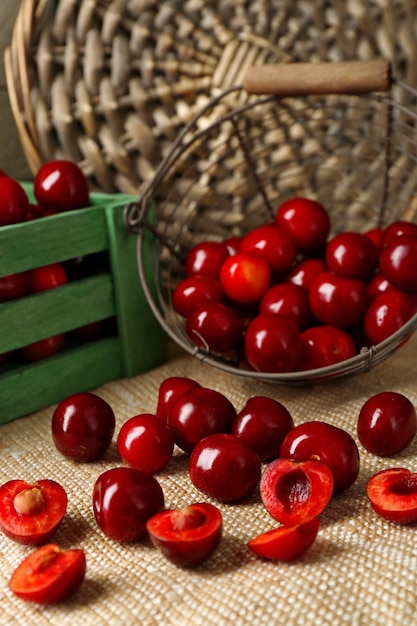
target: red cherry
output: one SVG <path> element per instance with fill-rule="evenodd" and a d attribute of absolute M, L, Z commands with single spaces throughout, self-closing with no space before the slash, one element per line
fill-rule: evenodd
<path fill-rule="evenodd" d="M 326 264 L 319 258 L 312 257 L 310 258 L 303 259 L 295 264 L 285 275 L 285 280 L 308 289 L 313 279 L 319 274 L 327 270 Z"/>
<path fill-rule="evenodd" d="M 364 232 L 364 236 L 368 238 L 373 242 L 376 247 L 378 251 L 380 251 L 382 247 L 382 242 L 385 235 L 385 231 L 383 228 L 377 227 Z"/>
<path fill-rule="evenodd" d="M 240 253 L 226 259 L 221 268 L 220 275 L 220 279 L 224 292 L 230 299 L 240 303 L 248 303 L 255 302 L 260 299 L 270 284 L 271 276 L 269 265 L 261 258 L 254 257 Z"/>
<path fill-rule="evenodd" d="M 257 555 L 266 559 L 288 562 L 295 561 L 305 554 L 313 544 L 317 536 L 319 530 L 320 524 L 319 518 L 313 518 L 307 522 L 296 526 L 289 526 L 283 525 L 278 528 L 273 529 L 263 533 L 254 538 L 247 543 L 248 548 Z"/>
<path fill-rule="evenodd" d="M 0 526 L 5 535 L 14 540 L 25 545 L 38 545 L 49 540 L 62 522 L 67 508 L 67 495 L 63 487 L 55 481 L 47 479 L 31 483 L 18 479 L 8 481 L 0 487 Z"/>
<path fill-rule="evenodd" d="M 225 395 L 215 390 L 203 387 L 197 387 L 181 395 L 170 408 L 168 422 L 174 435 L 175 443 L 185 452 L 190 453 L 198 442 L 210 434 L 228 432 L 236 416 L 236 409 Z"/>
<path fill-rule="evenodd" d="M 369 299 L 372 300 L 378 295 L 385 292 L 395 290 L 395 288 L 386 278 L 381 272 L 377 272 L 373 277 L 368 283 L 367 287 L 368 291 Z"/>
<path fill-rule="evenodd" d="M 38 203 L 48 211 L 59 212 L 83 208 L 89 206 L 89 185 L 86 177 L 81 169 L 76 163 L 66 160 L 53 160 L 41 165 L 34 179 L 34 194 Z"/>
<path fill-rule="evenodd" d="M 224 261 L 230 256 L 227 248 L 223 243 L 212 241 L 198 243 L 190 249 L 185 260 L 184 268 L 185 276 L 188 277 L 194 275 L 208 276 L 214 278 L 218 278 L 220 273 L 220 269 Z"/>
<path fill-rule="evenodd" d="M 35 293 L 44 291 L 64 285 L 68 282 L 68 277 L 63 265 L 59 263 L 52 264 L 30 270 L 27 274 L 30 292 Z"/>
<path fill-rule="evenodd" d="M 246 357 L 250 365 L 257 371 L 274 373 L 295 371 L 301 355 L 301 344 L 300 331 L 293 321 L 280 315 L 270 313 L 257 316 L 249 325 L 245 334 L 244 343 Z"/>
<path fill-rule="evenodd" d="M 327 325 L 313 326 L 301 332 L 302 354 L 299 364 L 299 370 L 310 370 L 329 366 L 343 361 L 356 355 L 357 351 L 355 343 L 351 335 L 346 331 L 336 326 Z"/>
<path fill-rule="evenodd" d="M 177 399 L 184 393 L 190 390 L 201 386 L 198 382 L 188 377 L 172 376 L 164 380 L 160 385 L 158 392 L 158 398 L 157 402 L 156 415 L 164 421 L 168 422 L 169 413 L 171 408 Z"/>
<path fill-rule="evenodd" d="M 260 483 L 260 492 L 262 501 L 269 514 L 276 520 L 288 526 L 294 526 L 305 523 L 320 515 L 330 501 L 333 491 L 333 475 L 327 464 L 318 460 L 295 461 L 289 459 L 281 458 L 273 461 L 267 466 L 262 475 Z"/>
<path fill-rule="evenodd" d="M 7 176 L 0 176 L 0 226 L 2 226 L 24 222 L 26 218 L 26 214 L 29 208 L 29 201 L 26 193 L 22 186 L 15 180 Z"/>
<path fill-rule="evenodd" d="M 282 458 L 297 460 L 317 459 L 327 464 L 332 472 L 334 480 L 334 493 L 340 492 L 351 486 L 355 481 L 359 473 L 360 463 L 359 452 L 354 439 L 348 432 L 340 428 L 319 420 L 311 420 L 295 426 L 286 436 L 281 447 L 280 454 Z"/>
<path fill-rule="evenodd" d="M 243 237 L 240 246 L 240 253 L 263 259 L 274 273 L 284 273 L 293 263 L 297 254 L 297 248 L 294 240 L 287 230 L 275 224 L 266 224 L 253 229 Z"/>
<path fill-rule="evenodd" d="M 236 312 L 227 306 L 219 302 L 207 302 L 194 307 L 188 316 L 186 322 L 186 330 L 189 337 L 195 345 L 204 349 L 221 354 L 235 350 L 242 339 L 243 333 L 243 322 Z"/>
<path fill-rule="evenodd" d="M 223 290 L 219 280 L 208 276 L 195 275 L 186 278 L 179 283 L 175 288 L 172 294 L 172 304 L 175 311 L 180 315 L 186 318 L 197 305 L 212 301 L 221 302 L 224 297 Z"/>
<path fill-rule="evenodd" d="M 383 233 L 382 242 L 382 248 L 395 242 L 395 241 L 399 236 L 406 235 L 417 236 L 417 224 L 406 220 L 397 220 L 387 225 Z"/>
<path fill-rule="evenodd" d="M 117 449 L 123 461 L 131 467 L 151 473 L 155 473 L 160 471 L 166 467 L 172 456 L 174 447 L 174 437 L 172 432 L 168 425 L 155 415 L 146 413 L 137 415 L 128 419 L 121 427 L 117 439 Z"/>
<path fill-rule="evenodd" d="M 366 490 L 368 498 L 372 507 L 379 516 L 388 521 L 400 524 L 409 524 L 417 521 L 417 473 L 411 473 L 407 468 L 392 468 L 382 470 L 372 476 L 368 481 Z"/>
<path fill-rule="evenodd" d="M 371 239 L 360 233 L 347 231 L 338 234 L 332 238 L 326 247 L 325 254 L 325 259 L 329 270 L 342 277 L 358 279 L 363 281 L 368 282 L 374 274 L 378 265 L 379 255 L 378 249 Z"/>
<path fill-rule="evenodd" d="M 161 486 L 153 475 L 130 467 L 114 467 L 100 474 L 93 487 L 93 509 L 96 521 L 99 527 L 105 535 L 114 540 L 124 543 L 134 542 L 144 537 L 146 533 L 146 521 L 163 508 L 164 504 L 164 496 Z"/>
<path fill-rule="evenodd" d="M 393 286 L 398 289 L 413 294 L 417 294 L 417 274 L 416 270 L 417 262 L 417 236 L 407 235 L 401 235 L 389 244 L 385 244 L 381 252 L 379 265 L 382 273 Z"/>
<path fill-rule="evenodd" d="M 0 302 L 4 302 L 25 296 L 29 291 L 29 284 L 28 277 L 26 272 L 21 272 L 2 277 L 0 279 Z"/>
<path fill-rule="evenodd" d="M 31 362 L 37 362 L 52 357 L 64 347 L 65 343 L 65 334 L 61 333 L 32 343 L 23 347 L 20 351 L 27 360 Z"/>
<path fill-rule="evenodd" d="M 299 285 L 289 282 L 275 284 L 269 287 L 262 297 L 259 306 L 259 314 L 270 313 L 274 313 L 288 318 L 295 322 L 299 329 L 303 329 L 307 327 L 312 320 L 312 316 L 309 304 L 309 293 L 307 289 Z"/>
<path fill-rule="evenodd" d="M 245 403 L 244 407 L 240 410 L 232 424 L 231 433 L 239 436 L 243 439 L 255 450 L 262 461 L 271 461 L 279 456 L 281 445 L 285 436 L 294 426 L 294 422 L 290 413 L 283 404 L 271 398 L 263 396 L 253 396 Z"/>
<path fill-rule="evenodd" d="M 53 413 L 51 425 L 52 438 L 57 449 L 63 455 L 76 461 L 89 462 L 94 461 L 102 457 L 109 447 L 111 443 L 115 428 L 115 416 L 112 408 L 104 399 L 90 392 L 81 392 L 70 395 L 59 403 Z"/>
<path fill-rule="evenodd" d="M 401 393 L 390 391 L 385 391 L 376 394 L 369 398 L 362 406 L 358 416 L 357 429 L 358 437 L 365 449 L 374 454 L 381 456 L 388 456 L 396 454 L 404 450 L 413 440 L 417 431 L 417 420 L 416 409 L 410 400 Z"/>
<path fill-rule="evenodd" d="M 279 205 L 275 218 L 277 223 L 287 228 L 293 237 L 299 250 L 305 252 L 309 252 L 316 251 L 325 245 L 331 226 L 329 215 L 326 210 L 319 202 L 305 198 L 293 198 Z"/>
<path fill-rule="evenodd" d="M 84 579 L 86 571 L 86 560 L 84 551 L 80 549 L 61 550 L 57 544 L 47 544 L 30 553 L 20 564 L 13 573 L 9 583 L 10 590 L 20 599 L 44 605 L 56 604 L 64 601 L 71 597 L 79 588 Z"/>
<path fill-rule="evenodd" d="M 416 312 L 416 306 L 411 297 L 401 291 L 395 290 L 389 290 L 375 297 L 368 307 L 364 317 L 364 329 L 371 343 L 378 344 L 389 337 L 403 326 Z"/>
<path fill-rule="evenodd" d="M 225 245 L 228 251 L 230 256 L 237 254 L 240 250 L 240 246 L 242 238 L 243 237 L 237 236 L 233 236 L 223 240 L 223 245 Z"/>
<path fill-rule="evenodd" d="M 192 504 L 181 510 L 168 509 L 155 514 L 146 522 L 146 527 L 152 542 L 168 560 L 179 566 L 188 567 L 197 565 L 209 557 L 219 544 L 222 536 L 222 516 L 220 510 L 214 505 L 206 502 Z"/>
<path fill-rule="evenodd" d="M 261 473 L 261 462 L 255 451 L 241 438 L 232 434 L 217 433 L 206 437 L 195 446 L 190 457 L 189 469 L 191 481 L 196 488 L 207 495 L 225 503 L 239 502 L 249 497 L 253 492 L 258 484 Z"/>
<path fill-rule="evenodd" d="M 360 280 L 351 278 L 340 277 L 329 271 L 319 275 L 311 282 L 309 293 L 309 297 L 310 307 L 313 314 L 323 324 L 346 327 L 355 325 L 362 320 L 368 303 L 368 297 L 367 288 L 364 282 Z"/>

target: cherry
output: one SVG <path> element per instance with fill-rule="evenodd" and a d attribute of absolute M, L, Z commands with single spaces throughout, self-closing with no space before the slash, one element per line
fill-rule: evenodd
<path fill-rule="evenodd" d="M 306 328 L 312 320 L 312 316 L 309 304 L 309 294 L 306 288 L 290 282 L 275 284 L 269 287 L 262 297 L 259 306 L 259 314 L 270 313 L 279 314 L 293 320 L 300 330 Z"/>
<path fill-rule="evenodd" d="M 379 253 L 377 246 L 372 242 L 370 238 L 362 234 L 355 232 L 347 231 L 336 235 L 328 242 L 325 252 L 325 259 L 329 270 L 340 276 L 357 279 L 367 282 L 371 279 L 378 265 Z"/>
<path fill-rule="evenodd" d="M 224 261 L 230 256 L 227 248 L 223 243 L 212 241 L 207 241 L 194 245 L 189 251 L 186 257 L 184 267 L 184 272 L 186 277 L 194 275 L 209 276 L 207 277 L 218 278 L 220 273 L 220 269 Z"/>
<path fill-rule="evenodd" d="M 20 351 L 27 360 L 31 362 L 37 362 L 52 357 L 64 347 L 65 343 L 65 333 L 61 333 L 35 342 L 23 347 Z"/>
<path fill-rule="evenodd" d="M 3 484 L 0 488 L 0 526 L 5 535 L 17 542 L 28 545 L 38 545 L 49 540 L 62 522 L 67 509 L 67 495 L 63 487 L 54 480 L 47 479 L 29 483 L 23 480 L 14 479 Z"/>
<path fill-rule="evenodd" d="M 130 467 L 115 467 L 105 471 L 97 478 L 93 488 L 93 509 L 96 521 L 102 532 L 111 539 L 124 543 L 134 542 L 144 537 L 146 533 L 146 521 L 164 507 L 164 495 L 160 485 L 153 475 Z"/>
<path fill-rule="evenodd" d="M 222 516 L 220 510 L 213 504 L 203 502 L 201 503 L 194 503 L 181 510 L 170 509 L 158 512 L 147 521 L 146 527 L 152 542 L 168 560 L 179 566 L 188 567 L 197 565 L 209 557 L 219 544 L 222 536 Z"/>
<path fill-rule="evenodd" d="M 275 224 L 264 224 L 251 230 L 242 238 L 240 246 L 240 253 L 263 259 L 268 265 L 273 273 L 282 273 L 288 270 L 296 259 L 297 252 L 297 248 L 294 240 L 287 229 Z"/>
<path fill-rule="evenodd" d="M 270 372 L 274 373 L 294 371 L 301 356 L 301 341 L 299 329 L 291 319 L 272 313 L 266 313 L 258 316 L 248 325 L 244 339 L 244 345 L 246 357 L 250 365 L 259 372 Z"/>
<path fill-rule="evenodd" d="M 413 440 L 417 431 L 417 420 L 416 409 L 410 400 L 401 393 L 390 391 L 385 391 L 376 394 L 369 398 L 362 406 L 358 416 L 357 431 L 359 440 L 366 450 L 380 456 L 389 456 L 403 451 Z"/>
<path fill-rule="evenodd" d="M 273 461 L 265 468 L 260 481 L 260 493 L 262 501 L 267 511 L 274 519 L 287 526 L 295 526 L 305 523 L 318 516 L 326 507 L 332 496 L 334 484 L 332 471 L 326 463 L 315 459 L 297 461 L 290 459 L 280 458 Z"/>
<path fill-rule="evenodd" d="M 245 404 L 236 417 L 232 424 L 231 433 L 237 435 L 243 439 L 255 450 L 262 461 L 267 462 L 278 457 L 281 445 L 285 436 L 294 426 L 294 422 L 290 413 L 283 404 L 276 400 L 265 396 L 252 396 Z"/>
<path fill-rule="evenodd" d="M 75 461 L 88 462 L 94 461 L 102 457 L 109 447 L 115 430 L 115 416 L 112 408 L 104 399 L 90 392 L 80 392 L 71 395 L 59 402 L 53 413 L 51 427 L 53 441 L 58 451 L 65 456 Z"/>
<path fill-rule="evenodd" d="M 386 292 L 395 290 L 395 288 L 386 278 L 381 272 L 377 271 L 376 273 L 368 283 L 367 287 L 368 291 L 369 299 L 372 300 L 378 295 Z"/>
<path fill-rule="evenodd" d="M 65 601 L 77 591 L 85 578 L 86 568 L 85 552 L 81 549 L 62 550 L 57 544 L 48 544 L 39 548 L 27 556 L 14 571 L 9 582 L 9 588 L 15 595 L 21 599 L 44 605 L 56 604 Z"/>
<path fill-rule="evenodd" d="M 323 324 L 346 327 L 355 325 L 363 319 L 368 302 L 368 296 L 366 284 L 358 279 L 341 277 L 329 271 L 319 275 L 312 281 L 309 291 L 309 297 L 310 307 L 313 314 Z"/>
<path fill-rule="evenodd" d="M 311 252 L 316 251 L 323 247 L 330 231 L 330 218 L 326 210 L 319 202 L 310 199 L 297 197 L 286 201 L 277 208 L 275 218 L 277 223 L 287 228 L 293 237 L 299 250 L 303 252 Z"/>
<path fill-rule="evenodd" d="M 383 231 L 382 244 L 381 248 L 394 243 L 399 236 L 406 235 L 417 236 L 417 224 L 406 220 L 395 220 L 386 226 L 385 230 Z"/>
<path fill-rule="evenodd" d="M 266 559 L 288 562 L 294 561 L 298 559 L 308 551 L 315 541 L 319 530 L 320 524 L 319 518 L 313 518 L 307 522 L 294 526 L 288 526 L 284 525 L 263 533 L 252 539 L 247 544 L 248 548 L 257 555 Z"/>
<path fill-rule="evenodd" d="M 89 203 L 89 186 L 88 181 L 82 170 L 76 163 L 66 160 L 53 160 L 41 165 L 36 174 L 34 180 L 34 194 L 38 203 L 48 211 L 59 212 L 87 207 Z"/>
<path fill-rule="evenodd" d="M 0 176 L 0 227 L 2 226 L 24 222 L 26 218 L 26 214 L 29 208 L 29 201 L 26 193 L 22 186 L 15 180 L 7 176 Z"/>
<path fill-rule="evenodd" d="M 30 270 L 27 274 L 28 278 L 29 288 L 32 293 L 35 293 L 44 291 L 64 285 L 68 282 L 67 274 L 63 265 L 59 263 L 52 264 Z"/>
<path fill-rule="evenodd" d="M 174 436 L 175 442 L 180 449 L 188 453 L 192 451 L 196 444 L 208 435 L 230 431 L 231 426 L 236 416 L 236 409 L 225 395 L 213 389 L 202 387 L 197 387 L 181 395 L 170 408 L 168 422 Z"/>
<path fill-rule="evenodd" d="M 26 296 L 29 291 L 28 277 L 26 272 L 21 272 L 8 275 L 0 278 L 0 303 Z"/>
<path fill-rule="evenodd" d="M 190 390 L 201 386 L 198 382 L 188 377 L 172 376 L 163 380 L 158 389 L 158 398 L 157 402 L 156 415 L 163 420 L 167 422 L 168 420 L 170 409 L 177 399 L 184 393 Z"/>
<path fill-rule="evenodd" d="M 403 326 L 416 312 L 416 306 L 411 297 L 407 294 L 398 290 L 388 290 L 375 297 L 369 305 L 366 311 L 363 322 L 365 332 L 372 344 L 378 344 L 389 337 Z"/>
<path fill-rule="evenodd" d="M 350 487 L 355 481 L 359 473 L 360 463 L 359 452 L 355 441 L 351 435 L 343 429 L 319 420 L 311 420 L 295 426 L 286 436 L 281 447 L 280 456 L 287 459 L 300 460 L 317 459 L 327 464 L 332 472 L 334 480 L 334 494 L 338 493 Z"/>
<path fill-rule="evenodd" d="M 417 260 L 417 236 L 409 235 L 401 235 L 396 238 L 390 243 L 384 245 L 381 252 L 379 264 L 381 272 L 394 287 L 405 292 L 413 294 L 417 294 L 417 274 L 416 270 Z"/>
<path fill-rule="evenodd" d="M 210 301 L 221 302 L 224 297 L 222 286 L 218 280 L 209 276 L 194 275 L 183 279 L 175 288 L 172 294 L 172 304 L 175 311 L 181 316 L 186 317 L 190 314 L 194 307 L 200 304 L 206 303 Z"/>
<path fill-rule="evenodd" d="M 190 457 L 189 470 L 191 480 L 194 486 L 208 496 L 225 503 L 239 502 L 249 497 L 258 485 L 261 473 L 261 462 L 255 451 L 241 438 L 232 434 L 218 433 L 206 437 L 195 445 Z"/>
<path fill-rule="evenodd" d="M 122 425 L 117 438 L 117 449 L 123 461 L 130 466 L 134 468 L 152 473 L 157 472 L 165 468 L 172 456 L 174 445 L 174 437 L 172 432 L 166 423 L 156 416 L 152 414 L 144 413 L 130 418 Z"/>
<path fill-rule="evenodd" d="M 206 350 L 222 354 L 235 350 L 242 339 L 243 335 L 243 321 L 235 311 L 229 307 L 219 302 L 212 301 L 197 305 L 188 316 L 186 322 L 186 330 L 189 337 L 195 345 Z"/>
<path fill-rule="evenodd" d="M 315 257 L 309 257 L 296 262 L 293 266 L 285 275 L 285 280 L 305 288 L 309 288 L 313 279 L 319 274 L 327 270 L 326 264 L 322 259 Z"/>
<path fill-rule="evenodd" d="M 378 227 L 370 229 L 364 232 L 364 236 L 371 240 L 374 243 L 379 253 L 382 247 L 382 242 L 385 235 L 385 231 L 384 228 Z"/>
<path fill-rule="evenodd" d="M 228 251 L 231 256 L 238 253 L 240 250 L 240 245 L 242 240 L 242 236 L 233 236 L 223 240 L 223 245 L 225 245 Z"/>
<path fill-rule="evenodd" d="M 299 370 L 310 370 L 329 366 L 341 362 L 354 356 L 357 354 L 356 345 L 351 335 L 346 331 L 336 326 L 328 325 L 312 326 L 301 333 L 302 351 L 302 355 L 299 364 Z"/>
<path fill-rule="evenodd" d="M 417 521 L 417 473 L 411 473 L 407 468 L 394 468 L 384 469 L 373 475 L 369 480 L 367 484 L 366 493 L 372 507 L 378 515 L 388 521 L 403 524 L 409 524 Z"/>
<path fill-rule="evenodd" d="M 231 299 L 240 303 L 249 303 L 258 301 L 269 286 L 271 278 L 271 274 L 269 266 L 264 259 L 247 255 L 248 254 L 239 253 L 226 259 L 221 268 L 220 273 L 220 281 L 226 295 Z"/>

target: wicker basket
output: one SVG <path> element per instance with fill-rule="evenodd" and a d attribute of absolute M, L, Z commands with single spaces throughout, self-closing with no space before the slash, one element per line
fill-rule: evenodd
<path fill-rule="evenodd" d="M 386 58 L 392 62 L 395 75 L 417 84 L 417 3 L 410 0 L 341 0 L 331 3 L 326 0 L 305 0 L 301 2 L 286 0 L 217 1 L 211 0 L 82 0 L 23 0 L 17 18 L 10 47 L 6 50 L 5 61 L 8 91 L 21 142 L 31 170 L 35 173 L 42 162 L 63 156 L 79 163 L 90 180 L 91 188 L 109 192 L 119 191 L 136 194 L 142 182 L 151 179 L 159 163 L 180 131 L 206 102 L 229 86 L 239 85 L 248 66 L 275 62 Z"/>
<path fill-rule="evenodd" d="M 138 255 L 139 271 L 145 292 L 156 316 L 168 334 L 185 350 L 210 364 L 230 372 L 278 383 L 320 382 L 358 373 L 378 364 L 404 343 L 417 326 L 417 314 L 386 340 L 375 346 L 365 345 L 357 356 L 337 364 L 313 370 L 283 373 L 261 373 L 242 368 L 238 351 L 228 359 L 196 346 L 187 334 L 184 319 L 177 315 L 172 305 L 172 291 L 184 275 L 184 261 L 189 248 L 202 241 L 218 241 L 243 235 L 254 227 L 273 221 L 277 205 L 293 197 L 302 196 L 318 200 L 329 210 L 332 223 L 332 234 L 345 230 L 366 231 L 399 219 L 414 221 L 417 211 L 417 89 L 390 75 L 389 64 L 374 61 L 365 63 L 340 63 L 302 64 L 279 66 L 251 69 L 252 84 L 263 83 L 263 70 L 275 70 L 281 95 L 253 95 L 256 91 L 238 87 L 230 88 L 212 100 L 182 131 L 161 163 L 154 177 L 145 187 L 139 203 L 130 203 L 125 209 L 127 227 L 138 233 Z M 148 284 L 143 242 L 148 241 L 149 230 L 153 238 L 152 258 L 153 280 Z M 296 74 L 295 86 L 297 97 L 292 93 L 294 86 L 288 89 L 282 75 Z M 374 83 L 384 93 L 361 93 Z M 376 80 L 366 73 L 386 68 Z M 366 71 L 362 87 L 356 80 L 364 67 Z M 155 207 L 156 223 L 150 224 L 149 213 Z M 149 288 L 156 282 L 159 286 L 157 294 Z"/>

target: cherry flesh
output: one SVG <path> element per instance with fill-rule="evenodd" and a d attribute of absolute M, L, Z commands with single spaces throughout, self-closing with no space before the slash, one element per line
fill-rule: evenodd
<path fill-rule="evenodd" d="M 258 556 L 267 559 L 287 562 L 291 562 L 300 558 L 308 551 L 315 541 L 320 527 L 320 522 L 319 518 L 314 518 L 306 522 L 295 526 L 283 525 L 279 527 L 265 532 L 250 540 L 247 544 L 248 548 Z"/>
<path fill-rule="evenodd" d="M 220 510 L 213 504 L 202 502 L 192 504 L 181 510 L 170 509 L 158 512 L 147 521 L 146 527 L 152 542 L 168 560 L 179 566 L 188 567 L 197 565 L 209 557 L 219 544 L 222 536 L 222 516 Z"/>
<path fill-rule="evenodd" d="M 53 441 L 58 451 L 65 456 L 75 461 L 86 462 L 91 462 L 101 458 L 110 446 L 115 429 L 115 417 L 112 407 L 102 398 L 90 392 L 80 392 L 69 396 L 58 404 L 53 413 L 51 427 Z"/>
<path fill-rule="evenodd" d="M 357 431 L 359 440 L 366 450 L 380 456 L 387 456 L 394 455 L 404 450 L 413 440 L 417 431 L 417 420 L 416 409 L 410 400 L 401 393 L 390 391 L 385 391 L 376 394 L 369 398 L 362 406 L 358 416 Z"/>
<path fill-rule="evenodd" d="M 366 490 L 368 498 L 372 507 L 379 516 L 388 521 L 400 524 L 409 524 L 417 521 L 417 473 L 411 473 L 408 469 L 400 467 L 381 470 L 369 479 Z"/>
<path fill-rule="evenodd" d="M 254 491 L 259 482 L 261 471 L 261 464 L 258 454 L 241 438 L 232 434 L 219 433 L 207 436 L 194 447 L 190 457 L 189 470 L 191 481 L 196 488 L 208 496 L 225 503 L 239 502 L 249 497 Z"/>
<path fill-rule="evenodd" d="M 162 509 L 164 505 L 164 495 L 160 485 L 153 475 L 130 467 L 114 467 L 102 473 L 96 480 L 93 490 L 93 509 L 96 521 L 102 532 L 111 539 L 124 543 L 134 542 L 144 537 L 146 533 L 146 523 L 148 519 Z"/>
<path fill-rule="evenodd" d="M 302 461 L 281 458 L 273 461 L 267 466 L 262 475 L 260 482 L 260 492 L 262 501 L 267 511 L 274 519 L 287 526 L 296 526 L 307 522 L 320 515 L 331 499 L 334 485 L 333 475 L 328 465 L 321 461 L 314 459 Z"/>

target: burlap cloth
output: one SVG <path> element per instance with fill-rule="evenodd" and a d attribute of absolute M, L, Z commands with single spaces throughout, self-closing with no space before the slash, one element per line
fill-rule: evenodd
<path fill-rule="evenodd" d="M 401 465 L 417 471 L 417 440 L 403 453 L 394 458 L 381 459 L 369 454 L 360 447 L 361 469 L 357 482 L 346 492 L 333 500 L 322 515 L 322 523 L 316 543 L 302 559 L 291 564 L 264 561 L 251 554 L 245 544 L 251 537 L 274 526 L 274 522 L 263 508 L 257 492 L 248 503 L 220 506 L 224 517 L 224 536 L 219 547 L 209 560 L 194 570 L 180 569 L 166 561 L 152 546 L 148 539 L 133 545 L 121 545 L 104 537 L 95 523 L 91 502 L 93 484 L 98 475 L 106 469 L 120 464 L 114 444 L 102 461 L 91 464 L 77 464 L 62 457 L 52 445 L 50 423 L 53 406 L 0 427 L 1 482 L 15 478 L 30 480 L 53 477 L 64 486 L 69 496 L 68 513 L 54 539 L 64 548 L 79 546 L 85 549 L 87 560 L 87 576 L 81 588 L 70 601 L 55 607 L 38 607 L 15 598 L 8 589 L 8 581 L 14 569 L 30 549 L 1 536 L 1 587 L 0 624 L 6 626 L 69 625 L 73 626 L 128 625 L 258 625 L 315 626 L 364 625 L 404 626 L 417 624 L 417 543 L 415 526 L 402 527 L 383 521 L 371 509 L 365 494 L 366 483 L 371 474 L 385 467 Z M 114 381 L 97 390 L 115 409 L 118 427 L 133 414 L 155 411 L 158 387 L 162 380 L 171 375 L 187 375 L 226 394 L 238 410 L 251 395 L 264 394 L 281 400 L 292 413 L 296 423 L 313 419 L 321 419 L 345 428 L 356 437 L 356 418 L 362 403 L 371 395 L 381 390 L 398 390 L 417 403 L 417 336 L 387 361 L 367 373 L 351 379 L 312 388 L 301 388 L 274 386 L 224 374 L 191 357 L 176 354 L 165 366 L 129 380 Z M 168 507 L 183 507 L 192 502 L 206 499 L 192 485 L 188 477 L 186 456 L 177 452 L 166 470 L 158 475 Z"/>

